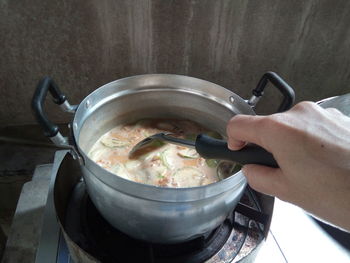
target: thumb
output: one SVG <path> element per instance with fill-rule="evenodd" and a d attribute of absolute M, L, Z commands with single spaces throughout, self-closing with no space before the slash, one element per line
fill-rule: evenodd
<path fill-rule="evenodd" d="M 283 176 L 282 172 L 280 168 L 273 168 L 266 166 L 260 165 L 250 164 L 244 166 L 242 170 L 243 173 L 247 179 L 249 184 L 253 189 L 257 191 L 268 195 L 277 196 L 283 191 L 283 187 L 282 180 Z"/>

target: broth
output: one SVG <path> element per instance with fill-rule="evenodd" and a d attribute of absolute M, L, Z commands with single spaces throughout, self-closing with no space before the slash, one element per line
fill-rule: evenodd
<path fill-rule="evenodd" d="M 218 181 L 222 178 L 231 175 L 233 170 L 234 164 L 230 163 L 228 169 L 226 161 L 223 166 L 216 160 L 206 160 L 199 156 L 197 152 L 193 149 L 155 140 L 149 147 L 138 152 L 136 157 L 130 158 L 129 153 L 134 146 L 140 141 L 149 136 L 161 132 L 171 132 L 182 138 L 194 140 L 198 134 L 203 133 L 217 138 L 222 137 L 217 133 L 206 129 L 194 122 L 189 120 L 149 119 L 145 119 L 131 124 L 121 124 L 112 129 L 100 137 L 92 147 L 88 154 L 90 158 L 102 167 L 115 174 L 126 179 L 141 183 L 164 187 L 192 187 L 210 184 Z M 220 174 L 220 166 L 225 167 L 224 175 Z"/>

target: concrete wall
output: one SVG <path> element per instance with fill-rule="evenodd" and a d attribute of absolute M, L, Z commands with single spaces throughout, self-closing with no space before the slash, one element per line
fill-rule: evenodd
<path fill-rule="evenodd" d="M 170 73 L 190 75 L 217 83 L 247 98 L 262 74 L 268 70 L 276 71 L 295 88 L 298 100 L 315 100 L 344 93 L 350 92 L 350 2 L 346 0 L 299 1 L 207 0 L 198 1 L 144 0 L 94 0 L 56 1 L 24 0 L 18 1 L 0 0 L 0 124 L 21 124 L 34 122 L 29 105 L 34 88 L 41 76 L 51 75 L 73 103 L 77 103 L 92 91 L 101 85 L 116 79 L 137 74 L 152 73 Z M 280 98 L 277 92 L 269 90 L 261 103 L 259 112 L 272 112 L 278 103 L 270 101 Z M 50 108 L 52 118 L 57 121 L 67 121 L 69 116 Z"/>

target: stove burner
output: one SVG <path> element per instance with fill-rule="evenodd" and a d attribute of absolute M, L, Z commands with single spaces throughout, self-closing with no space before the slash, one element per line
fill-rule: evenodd
<path fill-rule="evenodd" d="M 227 258 L 233 259 L 238 254 L 246 240 L 253 237 L 253 240 L 249 246 L 255 246 L 262 241 L 263 236 L 256 223 L 252 229 L 251 220 L 247 217 L 235 212 L 228 218 L 216 229 L 196 239 L 178 244 L 165 245 L 163 244 L 153 244 L 138 240 L 130 237 L 111 226 L 99 213 L 90 199 L 85 189 L 84 183 L 80 182 L 75 188 L 68 206 L 66 217 L 65 226 L 66 232 L 70 237 L 78 246 L 98 260 L 102 262 L 150 262 L 154 263 L 191 262 L 204 262 L 208 260 L 215 262 L 227 261 Z M 253 236 L 247 237 L 252 231 L 253 228 Z M 242 200 L 250 201 L 246 196 Z M 223 247 L 227 247 L 229 251 L 225 251 Z"/>

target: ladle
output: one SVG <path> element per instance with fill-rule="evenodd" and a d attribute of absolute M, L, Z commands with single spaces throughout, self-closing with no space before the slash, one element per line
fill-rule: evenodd
<path fill-rule="evenodd" d="M 163 141 L 195 149 L 201 157 L 208 159 L 230 160 L 242 165 L 249 164 L 258 164 L 273 167 L 278 167 L 278 165 L 272 154 L 260 146 L 253 144 L 248 144 L 240 150 L 234 151 L 228 149 L 226 141 L 216 139 L 204 134 L 200 134 L 197 136 L 195 141 L 188 140 L 176 137 L 176 135 L 167 133 L 158 133 L 144 139 L 134 146 L 129 153 L 130 158 L 140 150 L 151 145 L 151 143 L 157 140 Z"/>

